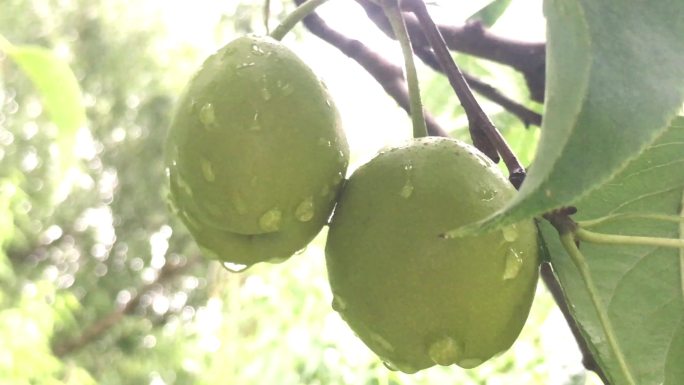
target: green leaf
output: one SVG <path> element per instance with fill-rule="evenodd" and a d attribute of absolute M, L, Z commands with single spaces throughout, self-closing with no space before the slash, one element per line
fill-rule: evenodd
<path fill-rule="evenodd" d="M 0 51 L 4 51 L 19 67 L 32 82 L 41 95 L 43 104 L 51 119 L 59 129 L 60 135 L 60 144 L 62 155 L 68 157 L 72 155 L 72 147 L 77 129 L 84 125 L 86 121 L 86 116 L 80 87 L 76 78 L 68 65 L 51 51 L 42 47 L 27 45 L 14 46 L 0 35 Z"/>
<path fill-rule="evenodd" d="M 469 22 L 477 21 L 481 22 L 484 26 L 491 27 L 503 14 L 511 3 L 511 0 L 494 0 L 469 17 L 467 20 Z"/>
<path fill-rule="evenodd" d="M 600 299 L 607 311 L 619 348 L 636 383 L 640 385 L 684 385 L 684 371 L 681 364 L 684 360 L 684 292 L 682 279 L 683 253 L 678 249 L 649 246 L 602 245 L 583 242 L 579 247 L 587 262 L 590 273 L 596 283 Z M 577 202 L 578 213 L 574 219 L 582 223 L 591 225 L 591 230 L 602 233 L 674 238 L 684 237 L 681 224 L 676 217 L 683 217 L 684 191 L 684 118 L 678 118 L 666 132 L 610 181 Z M 609 346 L 593 305 L 577 269 L 559 242 L 557 233 L 547 222 L 541 226 L 554 270 L 558 276 L 572 311 L 601 366 L 614 384 L 628 384 L 618 365 L 615 352 Z"/>
<path fill-rule="evenodd" d="M 450 232 L 455 235 L 502 226 L 572 203 L 612 177 L 668 127 L 684 99 L 684 18 L 679 17 L 684 11 L 684 2 L 677 0 L 650 2 L 638 0 L 546 0 L 545 7 L 548 29 L 546 106 L 541 139 L 535 160 L 517 197 L 502 211 L 483 221 L 459 232 Z"/>

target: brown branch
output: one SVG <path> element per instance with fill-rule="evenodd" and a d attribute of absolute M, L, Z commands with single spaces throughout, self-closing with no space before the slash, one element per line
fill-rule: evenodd
<path fill-rule="evenodd" d="M 499 105 L 522 121 L 527 128 L 531 125 L 541 126 L 542 120 L 542 115 L 515 101 L 502 94 L 499 90 L 487 83 L 471 75 L 464 71 L 462 71 L 464 77 L 471 88 L 478 93 L 495 103 Z M 438 72 L 444 73 L 433 52 L 425 47 L 418 47 L 413 50 L 419 58 L 427 65 L 434 70 Z"/>
<path fill-rule="evenodd" d="M 314 13 L 306 17 L 303 21 L 305 25 L 312 33 L 339 50 L 362 66 L 383 88 L 398 104 L 401 108 L 410 114 L 410 102 L 406 84 L 400 67 L 396 66 L 357 40 L 349 38 L 329 27 L 325 21 Z M 433 117 L 426 113 L 425 117 L 429 136 L 448 136 L 447 132 L 441 127 Z M 298 6 L 305 0 L 293 0 Z"/>
<path fill-rule="evenodd" d="M 122 320 L 124 316 L 131 314 L 138 306 L 143 296 L 159 285 L 183 272 L 200 258 L 194 258 L 183 264 L 167 264 L 162 268 L 154 281 L 140 288 L 137 293 L 126 305 L 119 309 L 114 310 L 93 323 L 83 331 L 81 335 L 74 339 L 63 342 L 53 347 L 54 354 L 58 357 L 63 357 L 73 353 L 83 348 L 92 342 L 100 338 L 113 327 Z"/>
<path fill-rule="evenodd" d="M 460 27 L 440 25 L 439 29 L 449 49 L 461 52 L 509 66 L 520 72 L 525 78 L 532 100 L 543 103 L 544 97 L 545 75 L 545 44 L 522 42 L 505 38 L 491 33 L 479 23 L 475 22 Z M 393 38 L 389 24 L 381 8 L 369 0 L 356 0 L 364 9 L 371 20 L 384 32 Z M 417 18 L 406 15 L 406 22 L 414 47 L 428 48 L 430 45 L 422 30 Z"/>

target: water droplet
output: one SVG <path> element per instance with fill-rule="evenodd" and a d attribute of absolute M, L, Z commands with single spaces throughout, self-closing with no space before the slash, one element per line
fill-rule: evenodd
<path fill-rule="evenodd" d="M 506 256 L 503 278 L 505 280 L 514 279 L 519 273 L 523 264 L 523 261 L 519 253 L 512 249 L 510 249 Z"/>
<path fill-rule="evenodd" d="M 208 182 L 214 182 L 216 178 L 213 169 L 211 162 L 204 158 L 201 158 L 200 162 L 201 164 L 201 168 L 204 179 Z"/>
<path fill-rule="evenodd" d="M 248 129 L 251 131 L 257 131 L 261 130 L 261 127 L 258 120 L 259 116 L 258 112 L 256 112 L 253 117 L 252 121 Z"/>
<path fill-rule="evenodd" d="M 308 246 L 306 246 L 293 253 L 296 255 L 301 255 L 305 253 L 308 250 Z"/>
<path fill-rule="evenodd" d="M 272 96 L 269 90 L 265 85 L 261 90 L 261 95 L 264 101 L 268 101 L 270 100 Z"/>
<path fill-rule="evenodd" d="M 234 68 L 237 70 L 241 70 L 250 67 L 254 66 L 256 64 L 253 62 L 244 62 L 240 64 L 239 64 Z"/>
<path fill-rule="evenodd" d="M 332 102 L 328 99 L 326 99 L 326 104 L 328 108 L 331 108 L 332 106 Z"/>
<path fill-rule="evenodd" d="M 384 350 L 389 352 L 394 351 L 394 348 L 389 341 L 388 342 L 385 338 L 378 334 L 370 331 L 369 336 L 373 342 L 374 342 L 380 347 Z"/>
<path fill-rule="evenodd" d="M 503 237 L 506 242 L 514 242 L 518 237 L 519 233 L 515 224 L 513 224 L 502 228 L 502 233 Z"/>
<path fill-rule="evenodd" d="M 482 191 L 482 200 L 488 202 L 492 200 L 496 197 L 497 193 L 497 190 L 490 188 L 484 188 Z"/>
<path fill-rule="evenodd" d="M 177 175 L 175 179 L 177 185 L 184 193 L 190 197 L 193 197 L 193 192 L 191 188 L 187 182 L 179 175 Z"/>
<path fill-rule="evenodd" d="M 431 359 L 438 365 L 447 366 L 454 364 L 460 359 L 463 352 L 461 345 L 453 338 L 448 336 L 444 336 L 431 344 L 428 349 L 428 353 Z"/>
<path fill-rule="evenodd" d="M 232 202 L 235 209 L 238 213 L 238 214 L 242 215 L 246 214 L 248 210 L 245 202 L 240 193 L 236 192 L 233 194 L 233 198 Z"/>
<path fill-rule="evenodd" d="M 400 192 L 400 194 L 403 198 L 407 199 L 411 197 L 412 193 L 413 193 L 414 187 L 410 180 L 407 180 L 405 184 L 402 188 Z"/>
<path fill-rule="evenodd" d="M 222 265 L 224 268 L 230 272 L 235 273 L 239 273 L 244 271 L 250 266 L 243 264 L 228 262 L 223 262 Z"/>
<path fill-rule="evenodd" d="M 256 44 L 252 44 L 251 48 L 253 53 L 258 56 L 265 54 L 265 50 L 264 52 L 263 49 Z"/>
<path fill-rule="evenodd" d="M 216 121 L 214 106 L 210 103 L 205 103 L 201 108 L 199 112 L 199 119 L 202 124 L 207 128 L 208 128 L 214 125 Z"/>
<path fill-rule="evenodd" d="M 412 163 L 408 163 L 404 165 L 404 169 L 405 171 L 409 171 L 413 169 L 413 167 Z"/>
<path fill-rule="evenodd" d="M 475 368 L 484 362 L 484 360 L 476 358 L 467 358 L 469 359 L 464 359 L 458 362 L 457 364 L 461 367 L 467 369 Z"/>
<path fill-rule="evenodd" d="M 347 307 L 347 303 L 346 302 L 342 297 L 338 296 L 334 296 L 331 305 L 334 311 L 340 312 L 344 311 Z"/>
<path fill-rule="evenodd" d="M 410 374 L 416 373 L 419 370 L 407 364 L 385 360 L 383 360 L 383 365 L 388 369 L 392 371 L 400 371 L 405 373 Z"/>
<path fill-rule="evenodd" d="M 287 83 L 284 83 L 280 88 L 284 96 L 288 96 L 292 94 L 294 92 L 294 88 L 291 84 Z"/>
<path fill-rule="evenodd" d="M 325 138 L 321 137 L 320 139 L 319 137 L 318 143 L 321 145 L 329 147 L 332 147 L 332 142 L 329 140 Z"/>
<path fill-rule="evenodd" d="M 273 264 L 277 264 L 281 263 L 285 261 L 290 257 L 286 256 L 284 257 L 275 257 L 268 259 L 268 262 Z"/>
<path fill-rule="evenodd" d="M 273 208 L 262 215 L 259 219 L 259 225 L 263 231 L 271 232 L 278 231 L 280 227 L 280 223 L 282 218 L 282 214 L 280 210 L 276 208 Z"/>
<path fill-rule="evenodd" d="M 300 203 L 297 207 L 295 211 L 295 216 L 299 221 L 304 222 L 308 222 L 313 218 L 314 214 L 314 206 L 313 199 L 310 195 Z"/>
<path fill-rule="evenodd" d="M 394 366 L 394 364 L 388 361 L 382 361 L 383 365 L 389 370 L 395 372 L 399 370 Z"/>

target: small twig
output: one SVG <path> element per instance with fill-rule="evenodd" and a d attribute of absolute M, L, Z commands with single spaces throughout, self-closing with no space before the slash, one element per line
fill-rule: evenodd
<path fill-rule="evenodd" d="M 406 84 L 403 77 L 401 68 L 393 64 L 357 40 L 349 38 L 329 27 L 325 21 L 313 12 L 303 20 L 304 25 L 315 35 L 327 42 L 358 63 L 370 74 L 397 103 L 401 108 L 410 114 L 410 102 Z M 429 136 L 448 136 L 448 134 L 431 115 L 424 113 Z M 301 4 L 305 0 L 294 0 L 295 4 Z"/>
<path fill-rule="evenodd" d="M 143 296 L 160 284 L 176 276 L 183 271 L 200 258 L 194 258 L 183 264 L 178 264 L 172 265 L 168 264 L 163 267 L 154 281 L 142 287 L 137 291 L 137 295 L 130 300 L 124 307 L 112 311 L 89 326 L 76 338 L 72 340 L 68 340 L 53 347 L 54 354 L 58 357 L 63 357 L 79 350 L 83 348 L 90 343 L 102 337 L 108 331 L 123 319 L 123 317 L 133 312 L 139 304 Z"/>
<path fill-rule="evenodd" d="M 437 58 L 447 77 L 464 108 L 469 121 L 469 125 L 474 143 L 477 147 L 476 136 L 479 130 L 484 133 L 489 141 L 501 156 L 509 171 L 509 179 L 516 188 L 520 187 L 526 172 L 501 134 L 494 126 L 473 95 L 459 68 L 454 61 L 449 52 L 438 28 L 430 16 L 423 0 L 413 0 L 403 2 L 418 18 Z"/>

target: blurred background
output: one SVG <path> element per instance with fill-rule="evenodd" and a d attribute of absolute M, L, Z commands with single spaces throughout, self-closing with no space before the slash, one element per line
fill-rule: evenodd
<path fill-rule="evenodd" d="M 0 34 L 9 42 L 0 41 L 0 285 L 0 384 L 162 384 L 395 385 L 401 384 L 576 385 L 600 383 L 582 368 L 580 355 L 562 317 L 546 290 L 540 285 L 528 323 L 512 350 L 474 370 L 437 367 L 411 375 L 389 371 L 353 334 L 331 307 L 323 253 L 325 229 L 310 246 L 281 265 L 258 265 L 238 275 L 224 270 L 219 263 L 205 260 L 183 226 L 167 210 L 163 163 L 163 143 L 175 100 L 194 70 L 212 52 L 241 34 L 265 32 L 262 0 L 166 0 L 0 0 Z M 329 87 L 342 114 L 352 154 L 352 171 L 381 149 L 411 137 L 410 120 L 361 67 L 299 26 L 283 41 L 308 62 Z M 86 118 L 75 130 L 64 129 L 45 106 L 48 96 L 58 100 L 64 89 L 41 90 L 9 54 L 9 45 L 41 47 L 70 66 L 81 89 Z M 398 46 L 378 31 L 355 2 L 338 0 L 321 7 L 320 13 L 333 28 L 361 41 L 397 64 L 402 63 Z M 420 75 L 426 107 L 454 136 L 467 140 L 467 121 L 445 78 L 421 66 Z M 541 0 L 515 1 L 492 28 L 507 37 L 531 41 L 544 41 L 544 24 Z M 457 54 L 461 66 L 537 112 L 542 107 L 530 101 L 523 79 L 509 68 Z M 481 101 L 526 165 L 532 160 L 540 129 L 527 127 L 496 105 Z M 445 0 L 431 5 L 440 22 L 459 24 L 488 2 Z M 270 27 L 294 8 L 291 1 L 271 0 Z"/>

